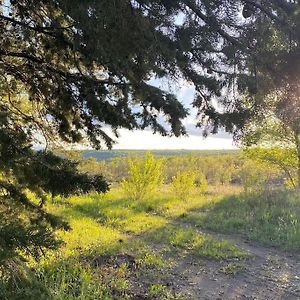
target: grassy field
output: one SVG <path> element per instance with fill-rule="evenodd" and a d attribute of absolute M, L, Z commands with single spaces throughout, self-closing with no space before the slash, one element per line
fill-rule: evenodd
<path fill-rule="evenodd" d="M 166 190 L 150 199 L 138 202 L 126 200 L 118 188 L 105 195 L 93 195 L 69 198 L 47 206 L 47 210 L 67 220 L 72 228 L 70 232 L 59 232 L 59 236 L 66 244 L 57 252 L 48 254 L 39 264 L 31 266 L 36 269 L 37 283 L 47 287 L 44 297 L 55 299 L 129 299 L 139 294 L 155 297 L 159 295 L 160 299 L 180 299 L 184 296 L 175 294 L 164 285 L 168 271 L 175 264 L 177 257 L 183 257 L 188 254 L 193 255 L 195 259 L 224 260 L 228 261 L 245 258 L 247 254 L 228 242 L 216 240 L 209 235 L 201 234 L 192 228 L 188 229 L 178 224 L 178 220 L 187 215 L 189 211 L 206 205 L 218 196 L 214 194 L 203 196 L 196 194 L 186 201 L 179 200 Z M 28 292 L 21 287 L 15 298 L 20 299 L 21 295 Z M 28 299 L 33 296 L 28 293 Z"/>
<path fill-rule="evenodd" d="M 228 234 L 235 233 L 241 234 L 249 239 L 268 246 L 274 246 L 289 251 L 299 251 L 300 247 L 300 205 L 299 191 L 289 193 L 285 192 L 255 194 L 231 195 L 225 197 L 217 203 L 209 203 L 197 211 L 191 212 L 186 216 L 186 221 L 199 227 Z"/>
<path fill-rule="evenodd" d="M 179 262 L 190 256 L 194 262 L 213 261 L 220 263 L 219 271 L 225 273 L 233 273 L 243 268 L 243 261 L 249 259 L 248 254 L 232 242 L 214 237 L 213 231 L 227 233 L 238 233 L 255 241 L 292 251 L 298 250 L 300 246 L 300 214 L 298 197 L 294 194 L 285 194 L 267 195 L 258 197 L 240 194 L 242 188 L 234 186 L 211 186 L 204 195 L 197 191 L 186 200 L 178 200 L 166 186 L 161 191 L 142 201 L 127 200 L 119 189 L 115 188 L 105 195 L 95 194 L 58 200 L 47 205 L 47 210 L 67 220 L 73 229 L 67 233 L 62 231 L 57 234 L 65 243 L 59 251 L 47 254 L 38 264 L 31 262 L 31 267 L 35 274 L 34 279 L 29 280 L 31 287 L 20 285 L 13 295 L 6 294 L 6 299 L 33 299 L 42 293 L 41 299 L 192 299 L 187 295 L 168 286 L 173 269 L 178 267 Z M 207 234 L 206 228 L 212 234 Z"/>

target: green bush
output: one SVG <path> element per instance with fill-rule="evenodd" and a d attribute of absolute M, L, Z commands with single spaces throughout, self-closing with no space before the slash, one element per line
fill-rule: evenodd
<path fill-rule="evenodd" d="M 196 185 L 199 189 L 200 193 L 205 193 L 208 187 L 208 183 L 204 174 L 200 173 L 197 176 L 196 181 Z"/>
<path fill-rule="evenodd" d="M 122 181 L 121 186 L 126 196 L 133 200 L 142 200 L 151 195 L 163 182 L 162 177 L 162 170 L 161 172 L 162 161 L 154 159 L 153 155 L 149 151 L 145 157 L 142 161 L 135 161 L 132 159 L 129 160 L 129 178 Z"/>
<path fill-rule="evenodd" d="M 188 198 L 194 190 L 195 188 L 195 181 L 196 177 L 195 173 L 191 172 L 178 172 L 173 178 L 171 186 L 174 193 L 177 197 L 183 200 L 184 199 Z"/>
<path fill-rule="evenodd" d="M 238 173 L 239 177 L 244 189 L 244 192 L 249 193 L 259 193 L 266 189 L 270 183 L 278 177 L 276 170 L 269 165 L 265 163 L 259 163 L 255 161 L 248 160 L 239 168 Z"/>

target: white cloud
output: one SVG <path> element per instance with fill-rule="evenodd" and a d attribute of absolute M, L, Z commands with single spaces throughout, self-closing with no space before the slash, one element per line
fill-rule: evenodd
<path fill-rule="evenodd" d="M 131 131 L 123 129 L 119 131 L 121 136 L 118 140 L 118 144 L 114 145 L 114 149 L 180 149 L 192 149 L 196 150 L 207 149 L 237 149 L 231 138 L 223 138 L 210 136 L 207 138 L 203 138 L 202 136 L 198 136 L 192 135 L 188 137 L 163 137 L 158 134 L 154 134 L 150 131 L 146 130 L 142 131 L 141 130 Z"/>

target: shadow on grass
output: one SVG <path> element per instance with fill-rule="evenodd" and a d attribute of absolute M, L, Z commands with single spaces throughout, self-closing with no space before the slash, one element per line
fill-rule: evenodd
<path fill-rule="evenodd" d="M 259 194 L 244 194 L 227 196 L 215 203 L 209 204 L 200 209 L 192 210 L 187 214 L 183 220 L 188 223 L 195 225 L 201 228 L 223 233 L 239 233 L 252 240 L 268 246 L 274 246 L 285 250 L 299 252 L 300 248 L 300 202 L 299 193 L 278 191 L 274 192 L 267 192 Z"/>
<path fill-rule="evenodd" d="M 282 201 L 283 196 L 267 196 L 241 195 L 227 196 L 214 201 L 190 205 L 167 197 L 140 202 L 136 202 L 120 197 L 99 199 L 95 196 L 80 197 L 71 201 L 72 206 L 68 206 L 60 213 L 69 215 L 77 227 L 66 242 L 70 246 L 71 255 L 58 258 L 58 267 L 53 269 L 49 264 L 44 271 L 45 281 L 55 294 L 65 293 L 64 285 L 69 296 L 80 293 L 92 295 L 102 293 L 101 299 L 105 296 L 112 297 L 116 295 L 120 298 L 139 296 L 144 297 L 139 299 L 160 299 L 163 293 L 169 294 L 170 289 L 166 287 L 166 283 L 173 285 L 179 284 L 179 289 L 186 286 L 186 282 L 181 278 L 181 274 L 190 268 L 189 262 L 193 263 L 211 261 L 216 272 L 221 269 L 227 272 L 235 267 L 235 263 L 247 257 L 245 253 L 229 242 L 216 240 L 209 236 L 200 233 L 192 227 L 181 226 L 183 222 L 212 230 L 229 233 L 242 233 L 250 236 L 254 239 L 260 235 L 265 233 L 264 239 L 270 239 L 274 236 L 281 236 L 281 240 L 276 240 L 282 243 L 287 240 L 287 235 L 294 243 L 299 227 L 298 218 L 300 214 L 299 203 L 295 197 L 289 196 Z M 99 267 L 82 262 L 82 257 L 94 261 L 107 261 Z M 120 258 L 129 257 L 131 261 L 115 266 L 109 262 L 118 260 Z M 180 210 L 181 219 L 176 211 L 171 215 L 162 210 L 166 207 Z M 248 289 L 243 287 L 242 282 L 237 282 L 235 286 L 237 290 Z M 199 283 L 202 279 L 205 287 L 205 274 L 199 274 Z M 173 294 L 167 299 L 177 299 Z M 86 290 L 87 286 L 91 286 L 91 291 Z M 103 289 L 98 289 L 100 281 Z M 77 274 L 79 269 L 83 276 Z M 195 291 L 197 297 L 201 292 Z M 229 292 L 234 295 L 235 289 Z M 150 295 L 156 292 L 158 296 Z M 73 265 L 77 266 L 74 271 Z"/>
<path fill-rule="evenodd" d="M 180 250 L 201 257 L 218 260 L 245 257 L 244 253 L 227 241 L 218 241 L 207 235 L 203 235 L 192 229 L 182 228 L 178 228 L 178 214 L 175 213 L 173 217 L 167 217 L 161 213 L 161 208 L 158 204 L 169 203 L 175 207 L 179 207 L 180 201 L 166 197 L 149 201 L 132 202 L 126 199 L 107 199 L 102 203 L 98 202 L 93 199 L 89 203 L 85 202 L 73 205 L 73 209 L 85 216 L 93 219 L 100 224 L 117 230 L 127 235 L 129 234 L 133 239 L 135 235 L 149 243 L 159 244 Z M 191 209 L 186 208 L 183 213 L 188 216 Z M 182 208 L 179 209 L 181 214 Z"/>

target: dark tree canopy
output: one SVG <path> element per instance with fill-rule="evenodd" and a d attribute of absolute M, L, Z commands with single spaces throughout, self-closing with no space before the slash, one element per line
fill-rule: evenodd
<path fill-rule="evenodd" d="M 44 193 L 65 195 L 92 190 L 105 191 L 109 188 L 101 176 L 91 177 L 77 172 L 75 163 L 57 157 L 48 151 L 36 152 L 31 149 L 32 145 L 42 140 L 47 144 L 59 139 L 66 143 L 87 143 L 97 148 L 113 145 L 113 139 L 104 131 L 109 125 L 117 137 L 117 128 L 140 129 L 149 128 L 164 135 L 171 134 L 178 136 L 186 133 L 182 123 L 188 112 L 174 95 L 149 84 L 150 78 L 167 79 L 171 82 L 182 79 L 194 84 L 196 92 L 193 104 L 200 111 L 195 125 L 206 127 L 207 131 L 215 133 L 223 125 L 227 131 L 234 132 L 241 129 L 248 120 L 261 112 L 267 95 L 280 88 L 286 91 L 298 88 L 300 63 L 299 52 L 300 21 L 299 16 L 299 1 L 272 0 L 268 1 L 248 0 L 163 0 L 159 1 L 149 0 L 84 0 L 1 0 L 0 5 L 0 118 L 1 208 L 8 217 L 18 206 L 19 215 L 29 209 L 28 222 L 16 224 L 29 232 L 40 222 L 40 237 L 32 240 L 32 244 L 48 247 L 51 243 L 51 217 L 45 214 L 38 205 L 31 202 L 26 195 L 26 190 L 32 190 L 43 201 Z M 0 224 L 0 254 L 5 252 L 8 243 L 5 238 L 8 219 Z M 30 241 L 26 237 L 8 245 L 13 251 Z"/>
<path fill-rule="evenodd" d="M 118 0 L 112 1 L 30 1 L 11 1 L 8 7 L 3 6 L 3 11 L 0 17 L 2 42 L 0 50 L 1 60 L 2 85 L 14 94 L 16 84 L 27 94 L 32 105 L 38 105 L 39 116 L 48 120 L 48 129 L 60 135 L 66 142 L 78 142 L 86 136 L 92 144 L 99 147 L 103 140 L 110 148 L 112 141 L 102 128 L 108 124 L 114 129 L 124 127 L 129 129 L 150 127 L 163 134 L 172 133 L 177 136 L 186 133 L 181 123 L 187 112 L 174 96 L 148 84 L 151 77 L 174 79 L 184 78 L 196 86 L 195 105 L 200 110 L 199 125 L 213 124 L 215 130 L 224 123 L 229 131 L 240 127 L 251 112 L 238 96 L 238 92 L 247 90 L 252 94 L 257 92 L 260 73 L 264 76 L 267 72 L 273 79 L 288 71 L 298 53 L 299 23 L 297 16 L 299 5 L 297 1 L 269 1 L 263 3 L 253 0 L 198 1 L 194 0 L 156 1 L 151 0 L 127 1 Z M 211 102 L 212 97 L 218 99 L 223 109 L 215 109 Z M 160 113 L 164 115 L 171 127 L 158 123 Z M 285 55 L 292 51 L 289 60 Z M 280 59 L 283 54 L 284 61 Z"/>

